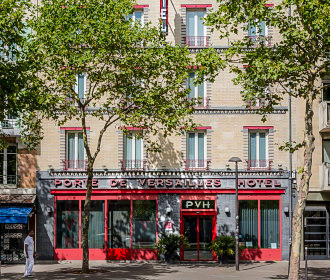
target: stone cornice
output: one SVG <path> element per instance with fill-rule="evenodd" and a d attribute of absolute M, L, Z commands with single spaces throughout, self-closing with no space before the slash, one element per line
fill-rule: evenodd
<path fill-rule="evenodd" d="M 256 109 L 252 109 L 236 106 L 238 107 L 215 107 L 196 109 L 195 110 L 194 114 L 258 114 L 260 110 Z M 268 114 L 285 114 L 288 110 L 288 108 L 283 106 L 275 106 L 273 112 L 272 112 Z"/>

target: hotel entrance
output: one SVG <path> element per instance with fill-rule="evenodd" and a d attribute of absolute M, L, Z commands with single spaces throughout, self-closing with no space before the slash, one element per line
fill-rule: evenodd
<path fill-rule="evenodd" d="M 215 256 L 209 249 L 211 242 L 216 236 L 216 224 L 215 197 L 199 197 L 199 199 L 193 199 L 196 197 L 189 197 L 190 199 L 183 197 L 181 201 L 181 234 L 187 238 L 189 245 L 184 248 L 181 248 L 181 260 L 198 261 L 209 261 L 214 260 Z"/>

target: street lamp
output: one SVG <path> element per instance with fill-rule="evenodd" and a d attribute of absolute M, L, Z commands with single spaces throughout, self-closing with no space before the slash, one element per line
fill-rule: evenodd
<path fill-rule="evenodd" d="M 231 157 L 229 160 L 229 162 L 235 162 L 235 179 L 236 177 L 235 184 L 235 259 L 236 269 L 238 272 L 239 268 L 239 256 L 238 252 L 239 248 L 239 214 L 238 191 L 238 163 L 243 161 L 238 157 Z"/>

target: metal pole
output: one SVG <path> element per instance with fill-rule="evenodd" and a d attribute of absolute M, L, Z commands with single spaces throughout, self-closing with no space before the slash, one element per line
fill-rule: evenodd
<path fill-rule="evenodd" d="M 308 280 L 308 271 L 307 256 L 307 251 L 308 253 L 307 249 L 307 245 L 305 248 L 305 280 Z"/>
<path fill-rule="evenodd" d="M 235 257 L 236 271 L 240 270 L 239 269 L 239 210 L 238 191 L 238 162 L 235 162 L 235 173 L 236 179 L 235 190 L 235 203 L 236 201 L 235 214 L 236 225 L 235 232 Z"/>

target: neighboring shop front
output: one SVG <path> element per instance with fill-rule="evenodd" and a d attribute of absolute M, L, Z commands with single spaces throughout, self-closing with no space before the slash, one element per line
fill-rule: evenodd
<path fill-rule="evenodd" d="M 34 208 L 35 195 L 10 195 L 2 194 L 0 197 L 0 254 L 2 263 L 10 263 L 25 262 L 24 249 L 24 240 L 30 230 L 35 230 L 35 206 Z"/>
<path fill-rule="evenodd" d="M 181 248 L 180 256 L 181 260 L 212 260 L 216 257 L 208 249 L 210 242 L 221 234 L 234 234 L 235 222 L 235 187 L 234 172 L 230 171 L 187 172 L 177 171 L 110 172 L 95 172 L 91 207 L 89 237 L 90 258 L 97 260 L 125 260 L 158 259 L 154 249 L 155 243 L 163 234 L 174 233 L 186 236 L 190 244 L 190 248 Z M 246 248 L 241 258 L 259 260 L 279 260 L 288 258 L 289 226 L 288 173 L 281 171 L 260 172 L 244 171 L 239 173 L 240 244 Z M 37 251 L 42 259 L 82 259 L 82 219 L 86 191 L 85 184 L 85 173 L 53 171 L 51 172 L 39 172 L 37 185 L 38 207 L 37 238 Z"/>

